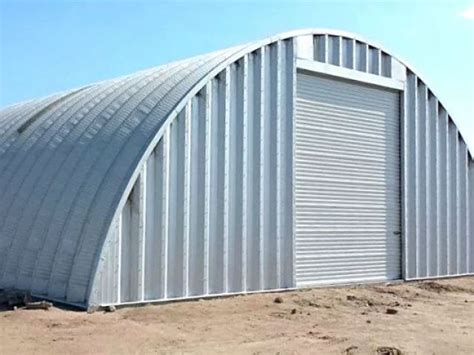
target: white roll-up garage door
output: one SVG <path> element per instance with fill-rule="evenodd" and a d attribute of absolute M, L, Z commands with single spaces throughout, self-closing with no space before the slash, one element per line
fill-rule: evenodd
<path fill-rule="evenodd" d="M 401 277 L 400 196 L 400 133 L 399 92 L 388 89 L 316 75 L 299 73 L 297 79 L 297 95 L 295 133 L 295 206 L 296 248 L 296 280 L 298 286 L 338 283 L 397 279 Z"/>

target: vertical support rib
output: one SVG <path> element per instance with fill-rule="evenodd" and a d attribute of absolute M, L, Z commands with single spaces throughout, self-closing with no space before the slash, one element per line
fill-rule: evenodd
<path fill-rule="evenodd" d="M 418 278 L 426 275 L 426 253 L 427 249 L 426 242 L 426 221 L 427 217 L 426 206 L 426 167 L 425 163 L 426 159 L 426 121 L 427 99 L 427 89 L 424 83 L 418 79 L 418 95 L 417 108 L 416 131 L 416 201 L 417 199 L 416 207 L 417 239 L 416 248 L 417 252 L 416 261 L 416 275 Z"/>
<path fill-rule="evenodd" d="M 146 163 L 143 167 L 138 179 L 139 187 L 139 212 L 138 239 L 138 289 L 138 300 L 144 301 L 145 291 L 145 262 L 146 240 L 146 205 L 147 193 L 146 184 L 147 168 Z"/>
<path fill-rule="evenodd" d="M 163 208 L 162 221 L 162 230 L 161 234 L 162 238 L 161 243 L 161 278 L 163 286 L 161 292 L 164 299 L 168 298 L 168 251 L 169 217 L 170 211 L 169 206 L 170 174 L 170 127 L 167 127 L 163 137 L 163 154 L 162 158 L 163 160 L 163 178 L 162 182 L 163 186 L 162 204 Z"/>
<path fill-rule="evenodd" d="M 415 169 L 416 155 L 415 149 L 416 141 L 416 134 L 415 130 L 416 126 L 417 104 L 417 77 L 412 73 L 408 71 L 407 78 L 406 89 L 404 93 L 405 109 L 403 117 L 403 130 L 402 134 L 403 140 L 403 191 L 403 203 L 404 217 L 402 221 L 403 225 L 404 253 L 405 260 L 403 272 L 405 279 L 411 279 L 416 277 L 416 237 L 417 233 L 416 228 L 417 224 L 416 215 L 416 173 Z"/>
<path fill-rule="evenodd" d="M 296 65 L 295 44 L 292 39 L 287 54 L 287 84 L 288 88 L 286 100 L 286 108 L 287 136 L 288 140 L 287 145 L 287 162 L 288 166 L 287 171 L 288 195 L 288 215 L 287 246 L 284 250 L 289 250 L 288 261 L 288 284 L 291 288 L 296 286 L 296 243 L 295 232 L 296 228 L 294 182 L 295 161 L 294 157 L 295 143 L 295 128 L 294 118 L 296 115 L 296 94 L 297 80 Z M 355 57 L 352 58 L 353 65 L 355 65 Z M 355 52 L 355 44 L 353 41 L 354 50 Z"/>
<path fill-rule="evenodd" d="M 223 232 L 224 240 L 224 263 L 222 273 L 223 271 L 224 283 L 224 292 L 227 293 L 229 289 L 228 281 L 229 263 L 229 239 L 230 217 L 229 189 L 230 177 L 230 152 L 229 145 L 230 123 L 230 68 L 226 67 L 224 75 L 225 84 L 224 123 L 224 234 Z"/>
<path fill-rule="evenodd" d="M 118 236 L 117 234 L 118 246 L 118 250 L 117 271 L 117 291 L 116 296 L 117 302 L 119 305 L 122 301 L 121 295 L 122 289 L 121 285 L 122 263 L 122 214 L 120 213 L 118 217 L 117 224 Z"/>
<path fill-rule="evenodd" d="M 170 148 L 169 175 L 169 188 L 168 211 L 169 216 L 168 221 L 168 273 L 167 298 L 175 298 L 177 295 L 175 283 L 180 283 L 180 279 L 181 268 L 178 267 L 177 262 L 180 257 L 177 253 L 178 236 L 177 225 L 182 223 L 178 215 L 177 210 L 183 205 L 179 203 L 178 191 L 179 177 L 178 168 L 178 156 L 177 158 L 178 149 L 177 142 L 179 141 L 178 126 L 181 120 L 179 115 L 169 126 L 170 133 L 169 150 Z"/>
<path fill-rule="evenodd" d="M 457 179 L 457 130 L 449 115 L 448 118 L 448 135 L 447 150 L 448 192 L 447 215 L 448 230 L 447 231 L 447 242 L 448 256 L 447 263 L 448 275 L 452 275 L 456 273 L 457 265 L 456 259 L 457 255 L 456 235 L 456 231 L 457 209 L 456 211 Z"/>
<path fill-rule="evenodd" d="M 324 63 L 329 63 L 329 35 L 325 34 L 326 35 L 322 35 L 323 43 L 322 42 L 323 55 Z"/>
<path fill-rule="evenodd" d="M 184 118 L 184 141 L 179 143 L 184 145 L 184 182 L 183 227 L 183 254 L 182 258 L 183 262 L 183 287 L 183 296 L 189 296 L 189 261 L 190 257 L 189 246 L 191 227 L 190 214 L 191 216 L 191 162 L 191 132 L 193 123 L 191 119 L 192 115 L 192 107 L 191 103 L 188 103 L 185 108 Z M 194 234 L 198 232 L 193 229 Z"/>
<path fill-rule="evenodd" d="M 470 236 L 469 225 L 470 214 L 469 209 L 469 196 L 470 192 L 469 187 L 470 187 L 469 182 L 469 150 L 467 145 L 463 139 L 464 150 L 465 148 L 464 163 L 464 170 L 463 175 L 465 183 L 464 186 L 465 191 L 462 197 L 464 208 L 463 214 L 464 218 L 463 224 L 464 232 L 464 247 L 463 251 L 464 265 L 464 273 L 469 273 L 469 240 Z"/>
<path fill-rule="evenodd" d="M 278 102 L 277 153 L 277 203 L 278 209 L 277 222 L 279 265 L 278 287 L 292 287 L 292 270 L 293 257 L 292 210 L 292 144 L 293 102 L 293 80 L 294 76 L 293 57 L 293 48 L 294 44 L 292 40 L 280 41 L 278 68 L 279 73 L 278 82 Z"/>
<path fill-rule="evenodd" d="M 350 40 L 352 44 L 352 64 L 351 69 L 357 70 L 357 65 L 356 60 L 357 54 L 356 56 L 357 50 L 357 41 L 354 39 L 350 39 Z"/>
<path fill-rule="evenodd" d="M 203 294 L 209 294 L 209 277 L 210 249 L 211 215 L 211 177 L 212 139 L 212 133 L 211 118 L 213 101 L 212 90 L 213 81 L 211 81 L 206 85 L 205 92 L 205 149 L 205 190 L 204 194 L 205 198 L 204 203 L 204 215 L 205 220 L 204 227 L 204 265 Z"/>
<path fill-rule="evenodd" d="M 468 192 L 466 188 L 467 184 L 467 174 L 466 176 L 467 168 L 467 148 L 460 135 L 458 134 L 457 144 L 458 146 L 457 173 L 458 178 L 457 191 L 457 209 L 458 213 L 457 220 L 457 252 L 458 250 L 457 259 L 457 274 L 463 274 L 467 273 L 466 260 L 466 253 L 467 245 L 466 241 L 468 236 L 466 227 L 467 219 L 466 211 L 467 211 L 466 199 Z"/>
<path fill-rule="evenodd" d="M 268 76 L 266 67 L 267 47 L 261 47 L 260 52 L 260 125 L 259 129 L 260 133 L 260 142 L 259 150 L 260 154 L 259 165 L 260 179 L 259 184 L 260 188 L 259 223 L 259 247 L 260 273 L 259 271 L 260 279 L 260 284 L 259 289 L 265 289 L 265 264 L 266 260 L 265 253 L 265 234 L 266 230 L 265 221 L 265 189 L 266 189 L 264 177 L 265 177 L 265 148 L 266 122 L 265 117 L 267 109 L 265 101 L 266 101 L 266 89 L 267 91 L 266 81 Z"/>
<path fill-rule="evenodd" d="M 275 122 L 276 136 L 274 137 L 276 146 L 275 152 L 276 156 L 276 225 L 276 251 L 275 255 L 276 267 L 276 276 L 275 285 L 278 289 L 282 284 L 281 271 L 281 243 L 285 226 L 283 213 L 284 193 L 284 171 L 281 170 L 284 165 L 282 161 L 282 147 L 284 139 L 281 107 L 282 95 L 282 89 L 281 85 L 282 81 L 282 42 L 278 41 L 274 46 L 276 46 L 272 60 L 275 72 L 275 93 L 274 97 L 275 103 L 275 116 L 274 118 Z"/>
<path fill-rule="evenodd" d="M 248 225 L 248 213 L 254 213 L 254 211 L 248 209 L 248 169 L 248 124 L 249 126 L 248 117 L 248 95 L 249 55 L 245 55 L 242 61 L 242 93 L 242 148 L 240 153 L 242 157 L 242 199 L 241 204 L 242 226 L 241 236 L 242 240 L 241 253 L 241 263 L 242 267 L 241 276 L 241 280 L 242 290 L 245 291 L 248 289 L 247 276 L 247 241 L 249 232 Z"/>
<path fill-rule="evenodd" d="M 448 176 L 447 167 L 447 162 L 448 120 L 446 110 L 438 104 L 437 135 L 436 139 L 437 143 L 437 180 L 437 194 L 438 198 L 437 211 L 438 220 L 437 218 L 437 253 L 438 257 L 437 262 L 438 265 L 437 270 L 438 275 L 447 275 L 447 260 L 448 256 L 447 251 L 447 241 L 448 237 L 447 232 L 447 181 Z"/>
<path fill-rule="evenodd" d="M 427 114 L 426 121 L 426 156 L 425 160 L 426 174 L 426 246 L 427 250 L 426 259 L 426 272 L 425 276 L 435 276 L 437 273 L 438 258 L 437 251 L 437 242 L 436 237 L 438 221 L 437 210 L 437 180 L 436 167 L 437 163 L 436 154 L 437 150 L 436 131 L 436 123 L 438 119 L 438 104 L 437 100 L 431 92 L 428 92 Z"/>

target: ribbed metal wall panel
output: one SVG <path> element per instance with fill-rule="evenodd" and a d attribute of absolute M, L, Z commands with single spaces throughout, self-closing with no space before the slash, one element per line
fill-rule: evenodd
<path fill-rule="evenodd" d="M 455 124 L 444 108 L 427 86 L 411 70 L 407 69 L 407 79 L 404 97 L 403 134 L 403 203 L 404 269 L 405 279 L 416 279 L 473 273 L 468 261 L 472 258 L 472 250 L 469 246 L 472 240 L 470 207 L 473 203 L 468 177 L 468 167 L 473 164 L 466 146 Z"/>
<path fill-rule="evenodd" d="M 108 237 L 120 236 L 121 253 L 115 262 L 121 265 L 120 280 L 115 278 L 117 295 L 101 288 L 109 287 L 117 266 L 108 260 L 113 254 L 115 243 L 106 241 L 92 295 L 93 303 L 103 304 L 137 302 L 293 287 L 292 178 L 292 117 L 294 74 L 293 40 L 275 42 L 249 54 L 225 68 L 192 98 L 169 126 L 144 166 L 120 215 L 119 232 Z M 140 217 L 144 216 L 145 233 L 141 229 Z M 144 233 L 144 241 L 139 238 Z"/>
<path fill-rule="evenodd" d="M 96 274 L 97 292 L 101 294 L 98 297 L 102 299 L 107 299 L 114 303 L 120 303 L 120 296 L 118 291 L 120 288 L 120 279 L 119 275 L 121 275 L 119 259 L 121 247 L 120 243 L 122 238 L 119 235 L 121 229 L 119 225 L 122 221 L 115 221 L 109 231 L 106 244 L 104 247 L 104 252 L 101 256 L 101 262 L 105 266 Z"/>
<path fill-rule="evenodd" d="M 400 166 L 399 93 L 391 90 L 385 90 L 314 75 L 298 74 L 296 112 L 295 168 L 296 278 L 297 285 L 375 280 L 398 279 L 401 273 L 400 260 Z"/>

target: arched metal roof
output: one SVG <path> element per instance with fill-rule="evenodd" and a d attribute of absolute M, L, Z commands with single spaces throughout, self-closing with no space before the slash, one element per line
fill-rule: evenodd
<path fill-rule="evenodd" d="M 0 111 L 0 287 L 15 287 L 29 289 L 38 294 L 79 303 L 86 301 L 103 243 L 112 219 L 121 206 L 132 187 L 140 167 L 159 140 L 164 129 L 190 99 L 213 77 L 246 54 L 275 41 L 308 34 L 328 34 L 352 38 L 365 43 L 369 43 L 350 33 L 328 30 L 304 30 L 291 32 L 248 44 L 165 65 L 128 76 L 95 84 L 67 92 L 13 106 Z M 370 42 L 370 47 L 381 48 Z"/>

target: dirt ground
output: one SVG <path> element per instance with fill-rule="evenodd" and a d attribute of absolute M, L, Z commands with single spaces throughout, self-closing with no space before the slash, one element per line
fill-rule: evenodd
<path fill-rule="evenodd" d="M 93 314 L 56 308 L 48 310 L 20 310 L 0 312 L 0 354 L 41 353 L 56 354 L 195 353 L 294 354 L 416 354 L 474 354 L 474 276 L 456 279 L 386 285 L 309 289 L 292 292 L 260 294 L 120 309 L 113 313 L 97 312 Z"/>

